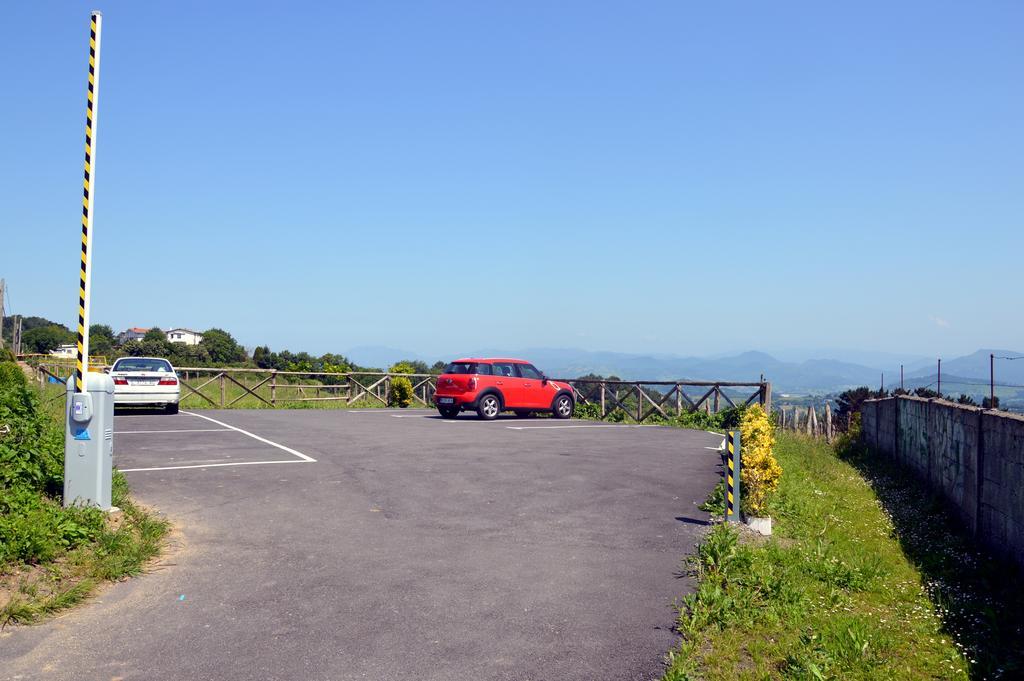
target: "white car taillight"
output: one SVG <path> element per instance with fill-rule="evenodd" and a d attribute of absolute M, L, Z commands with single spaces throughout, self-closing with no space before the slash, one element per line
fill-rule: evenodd
<path fill-rule="evenodd" d="M 177 378 L 171 377 L 167 377 L 159 379 L 158 385 L 177 385 L 178 383 Z"/>
<path fill-rule="evenodd" d="M 115 385 L 128 385 L 128 383 L 127 378 L 123 377 L 115 377 L 114 376 L 113 381 Z"/>

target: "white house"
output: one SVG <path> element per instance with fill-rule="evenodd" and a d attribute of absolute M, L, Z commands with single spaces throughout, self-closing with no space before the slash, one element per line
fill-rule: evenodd
<path fill-rule="evenodd" d="M 77 344 L 63 344 L 50 351 L 51 356 L 66 358 L 73 358 L 77 356 Z"/>
<path fill-rule="evenodd" d="M 134 340 L 142 340 L 145 335 L 149 330 L 148 328 L 135 327 L 131 327 L 122 332 L 118 336 L 118 343 L 122 344 L 127 341 Z"/>
<path fill-rule="evenodd" d="M 188 345 L 197 345 L 201 342 L 203 338 L 202 334 L 192 330 L 183 328 L 176 328 L 166 331 L 166 340 L 173 343 L 182 343 Z"/>

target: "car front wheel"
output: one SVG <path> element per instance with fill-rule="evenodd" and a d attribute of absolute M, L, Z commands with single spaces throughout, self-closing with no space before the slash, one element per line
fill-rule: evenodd
<path fill-rule="evenodd" d="M 496 395 L 488 394 L 481 398 L 479 402 L 477 411 L 480 418 L 484 420 L 492 420 L 496 418 L 500 411 L 500 400 Z"/>
<path fill-rule="evenodd" d="M 561 395 L 556 398 L 553 407 L 553 414 L 555 418 L 564 419 L 569 419 L 572 415 L 574 406 L 572 398 L 568 395 Z"/>

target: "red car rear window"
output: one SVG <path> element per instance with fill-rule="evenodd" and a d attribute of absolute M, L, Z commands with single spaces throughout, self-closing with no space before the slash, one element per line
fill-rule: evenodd
<path fill-rule="evenodd" d="M 481 363 L 459 362 L 453 362 L 446 367 L 444 373 L 447 374 L 468 374 L 491 375 L 491 365 Z"/>

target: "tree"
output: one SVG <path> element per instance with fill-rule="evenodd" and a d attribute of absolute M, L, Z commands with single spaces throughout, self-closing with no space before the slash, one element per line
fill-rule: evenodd
<path fill-rule="evenodd" d="M 994 400 L 987 397 L 983 397 L 982 407 L 986 409 L 999 409 L 1000 400 L 998 396 L 994 396 Z"/>
<path fill-rule="evenodd" d="M 389 372 L 394 373 L 426 374 L 430 373 L 430 369 L 425 362 L 417 360 L 403 360 L 393 365 Z M 401 369 L 397 369 L 396 367 L 402 367 Z"/>
<path fill-rule="evenodd" d="M 143 341 L 166 341 L 166 334 L 158 327 L 153 327 L 144 334 Z"/>
<path fill-rule="evenodd" d="M 245 362 L 247 358 L 245 350 L 235 340 L 230 333 L 218 328 L 212 328 L 203 332 L 203 338 L 200 343 L 208 352 L 212 362 L 219 364 L 228 364 Z"/>
<path fill-rule="evenodd" d="M 256 347 L 253 352 L 252 358 L 257 367 L 266 369 L 268 368 L 272 368 L 271 361 L 271 357 L 272 353 L 267 345 Z"/>
<path fill-rule="evenodd" d="M 943 396 L 935 390 L 925 387 L 920 387 L 915 389 L 913 394 L 919 397 L 924 398 L 940 398 Z"/>
<path fill-rule="evenodd" d="M 873 390 L 867 387 L 862 387 L 857 388 L 845 391 L 839 395 L 836 401 L 837 406 L 837 410 L 836 414 L 838 423 L 849 423 L 851 415 L 860 412 L 864 402 L 869 399 L 876 399 L 886 397 L 887 393 L 883 390 Z"/>
<path fill-rule="evenodd" d="M 115 345 L 115 336 L 113 330 L 109 325 L 101 324 L 92 324 L 90 327 L 90 354 L 103 355 L 108 355 L 112 353 Z"/>
<path fill-rule="evenodd" d="M 36 328 L 52 326 L 56 326 L 63 327 L 59 323 L 37 316 L 25 316 L 15 315 L 12 317 L 5 317 L 3 327 L 3 338 L 6 344 L 13 342 L 13 320 L 20 317 L 22 326 L 23 342 L 24 344 L 24 335 L 29 331 Z"/>
<path fill-rule="evenodd" d="M 956 400 L 958 404 L 972 406 L 977 406 L 977 402 L 971 396 L 962 393 Z"/>
<path fill-rule="evenodd" d="M 34 328 L 24 332 L 22 338 L 23 347 L 30 353 L 46 354 L 55 349 L 60 345 L 76 342 L 76 336 L 64 326 L 54 324 L 47 326 Z"/>

